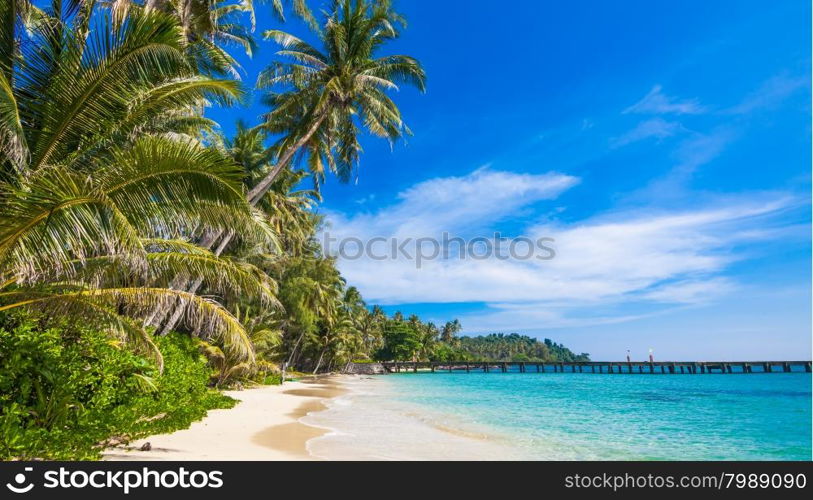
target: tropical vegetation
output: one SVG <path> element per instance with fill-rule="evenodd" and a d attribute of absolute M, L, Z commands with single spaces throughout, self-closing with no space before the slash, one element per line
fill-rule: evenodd
<path fill-rule="evenodd" d="M 97 329 L 77 326 L 75 322 L 48 321 L 47 327 L 35 318 L 16 314 L 4 315 L 0 330 L 0 424 L 0 458 L 94 459 L 105 446 L 152 434 L 168 432 L 186 427 L 203 417 L 208 409 L 231 407 L 236 402 L 208 386 L 211 371 L 202 360 L 193 339 L 186 335 L 174 334 L 155 339 L 164 357 L 164 369 L 160 375 L 154 364 L 124 348 Z"/>
<path fill-rule="evenodd" d="M 501 333 L 477 336 L 458 336 L 461 326 L 457 320 L 449 321 L 439 328 L 432 323 L 423 323 L 415 314 L 405 320 L 400 313 L 396 313 L 390 318 L 380 315 L 378 330 L 380 334 L 379 347 L 374 353 L 374 359 L 384 361 L 546 361 L 588 361 L 590 356 L 586 353 L 576 354 L 566 347 L 547 339 L 543 341 L 527 336 L 514 333 L 506 335 Z"/>

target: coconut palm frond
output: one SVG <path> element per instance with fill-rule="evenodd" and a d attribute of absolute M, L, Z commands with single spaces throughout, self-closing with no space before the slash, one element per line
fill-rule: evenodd
<path fill-rule="evenodd" d="M 27 160 L 28 150 L 24 132 L 20 119 L 18 107 L 11 83 L 4 73 L 0 71 L 0 164 L 8 161 L 19 172 Z"/>
<path fill-rule="evenodd" d="M 138 352 L 153 360 L 160 372 L 163 370 L 163 357 L 149 334 L 134 320 L 119 313 L 117 303 L 96 300 L 92 293 L 73 287 L 65 287 L 56 285 L 4 292 L 0 292 L 0 311 L 28 307 L 53 317 L 80 317 L 89 324 L 106 331 L 116 338 L 124 341 Z"/>
<path fill-rule="evenodd" d="M 24 115 L 39 124 L 29 143 L 31 147 L 31 168 L 35 170 L 47 164 L 52 164 L 71 151 L 85 138 L 97 134 L 105 124 L 115 121 L 127 110 L 135 87 L 159 83 L 168 75 L 193 74 L 184 53 L 182 33 L 173 19 L 160 13 L 150 11 L 131 15 L 126 23 L 116 26 L 111 23 L 101 23 L 101 28 L 94 31 L 87 44 L 80 38 L 68 38 L 65 46 L 36 45 L 24 54 L 20 75 L 24 91 L 45 95 L 46 99 L 33 100 L 24 106 Z"/>
<path fill-rule="evenodd" d="M 12 269 L 27 280 L 49 268 L 62 269 L 67 262 L 95 255 L 100 250 L 109 255 L 127 255 L 135 262 L 143 255 L 139 234 L 114 202 L 86 179 L 63 169 L 52 168 L 42 170 L 31 176 L 25 184 L 24 190 L 8 184 L 0 184 L 3 216 L 0 220 L 0 265 L 4 270 Z"/>
<path fill-rule="evenodd" d="M 88 310 L 88 304 L 107 310 L 121 310 L 131 317 L 138 318 L 146 318 L 156 307 L 167 307 L 180 301 L 184 310 L 184 323 L 197 335 L 205 339 L 217 340 L 223 344 L 227 352 L 236 359 L 253 361 L 254 357 L 253 347 L 246 331 L 235 317 L 215 301 L 186 292 L 162 288 L 136 287 L 132 288 L 107 288 L 72 290 L 25 290 L 4 292 L 0 293 L 0 311 L 21 307 L 35 307 L 52 311 L 59 314 L 76 316 L 80 309 L 84 311 Z"/>

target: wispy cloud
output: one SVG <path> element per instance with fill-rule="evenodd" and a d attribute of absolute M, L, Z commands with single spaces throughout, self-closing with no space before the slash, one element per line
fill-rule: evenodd
<path fill-rule="evenodd" d="M 624 110 L 624 114 L 634 113 L 639 114 L 697 114 L 702 113 L 706 110 L 697 99 L 680 99 L 663 94 L 661 85 L 655 85 L 641 100 Z"/>
<path fill-rule="evenodd" d="M 781 74 L 775 76 L 764 82 L 762 86 L 754 92 L 750 94 L 739 104 L 725 111 L 732 114 L 745 114 L 764 109 L 769 109 L 775 107 L 791 95 L 802 89 L 809 88 L 810 84 L 809 78 L 805 76 L 789 76 L 786 74 Z"/>
<path fill-rule="evenodd" d="M 676 135 L 682 128 L 681 124 L 677 122 L 664 120 L 661 118 L 657 117 L 640 122 L 636 127 L 622 135 L 609 140 L 611 148 L 616 148 L 647 139 L 654 138 L 660 140 Z"/>
<path fill-rule="evenodd" d="M 360 239 L 437 237 L 443 232 L 466 238 L 490 235 L 497 231 L 530 238 L 553 237 L 556 257 L 551 261 L 449 258 L 426 261 L 420 269 L 410 259 L 339 260 L 343 274 L 373 302 L 384 304 L 427 303 L 484 303 L 483 310 L 460 316 L 471 332 L 525 330 L 603 325 L 638 320 L 677 310 L 733 300 L 734 293 L 748 290 L 748 283 L 740 275 L 742 267 L 733 265 L 758 256 L 762 244 L 786 238 L 805 238 L 810 227 L 785 216 L 788 209 L 797 206 L 798 201 L 781 193 L 742 192 L 738 194 L 691 191 L 691 181 L 698 169 L 720 157 L 752 124 L 746 114 L 774 107 L 809 84 L 808 78 L 780 76 L 770 79 L 736 106 L 727 109 L 665 94 L 660 84 L 622 113 L 644 115 L 633 128 L 609 137 L 606 130 L 613 117 L 600 117 L 596 128 L 592 119 L 573 124 L 561 138 L 549 132 L 544 143 L 554 151 L 544 158 L 569 168 L 567 155 L 555 155 L 563 150 L 585 162 L 584 154 L 603 155 L 613 149 L 648 140 L 655 142 L 675 138 L 657 152 L 665 163 L 642 188 L 616 198 L 619 207 L 576 220 L 556 221 L 567 200 L 547 204 L 580 183 L 580 179 L 561 173 L 528 174 L 481 168 L 467 175 L 429 179 L 404 190 L 387 206 L 382 199 L 359 208 L 357 213 L 328 213 L 331 236 Z M 683 126 L 680 115 L 702 114 L 703 118 L 692 118 L 692 129 Z M 628 126 L 633 117 L 614 117 Z M 589 148 L 571 137 L 587 138 Z"/>
<path fill-rule="evenodd" d="M 662 206 L 690 200 L 696 195 L 691 192 L 691 182 L 698 169 L 707 164 L 712 162 L 726 152 L 727 148 L 741 134 L 737 127 L 729 126 L 720 126 L 706 133 L 691 132 L 678 141 L 670 153 L 671 167 L 659 176 L 651 180 L 642 187 L 627 194 L 623 198 L 627 203 L 631 202 L 649 204 L 656 203 Z"/>
<path fill-rule="evenodd" d="M 417 269 L 412 261 L 399 258 L 379 261 L 366 259 L 338 261 L 344 276 L 374 302 L 389 304 L 420 302 L 482 302 L 500 305 L 492 313 L 501 315 L 502 329 L 520 328 L 522 321 L 510 319 L 520 311 L 528 321 L 542 317 L 559 318 L 550 325 L 623 321 L 637 316 L 619 312 L 596 315 L 596 307 L 630 302 L 680 305 L 708 300 L 733 291 L 737 284 L 724 275 L 729 264 L 746 257 L 737 250 L 737 245 L 761 236 L 753 229 L 767 227 L 792 201 L 778 196 L 764 198 L 753 197 L 727 201 L 719 206 L 708 205 L 680 211 L 634 211 L 599 215 L 577 222 L 563 223 L 540 221 L 525 226 L 524 233 L 528 238 L 553 237 L 556 256 L 553 260 L 521 260 L 438 258 Z M 403 192 L 395 203 L 376 212 L 354 215 L 330 213 L 330 235 L 368 240 L 374 237 L 398 238 L 436 236 L 443 231 L 470 238 L 477 231 L 499 231 L 501 219 L 556 197 L 577 182 L 575 178 L 557 173 L 534 175 L 495 171 L 486 169 L 461 177 L 439 178 L 422 182 Z"/>
<path fill-rule="evenodd" d="M 332 233 L 340 237 L 344 235 L 377 233 L 384 236 L 436 236 L 452 228 L 460 233 L 482 230 L 502 219 L 516 214 L 521 208 L 543 200 L 553 199 L 580 182 L 578 178 L 558 173 L 524 174 L 491 170 L 487 167 L 483 167 L 465 176 L 437 178 L 418 183 L 398 194 L 398 202 L 383 210 L 361 213 L 349 217 L 338 213 L 328 213 Z"/>
<path fill-rule="evenodd" d="M 372 203 L 375 199 L 375 193 L 372 193 L 368 195 L 355 200 L 354 201 L 355 203 L 359 205 L 363 205 L 368 203 Z"/>
<path fill-rule="evenodd" d="M 643 293 L 642 297 L 648 300 L 667 303 L 683 303 L 690 304 L 702 302 L 724 295 L 735 290 L 738 286 L 728 278 L 722 277 L 699 280 L 692 279 L 669 283 L 662 286 L 657 286 L 650 290 Z"/>
<path fill-rule="evenodd" d="M 675 152 L 675 156 L 677 160 L 676 171 L 683 175 L 687 175 L 692 173 L 699 167 L 712 161 L 725 151 L 726 146 L 735 138 L 737 134 L 732 128 L 725 126 L 721 126 L 708 133 L 702 134 L 698 133 L 690 137 L 681 143 Z"/>
<path fill-rule="evenodd" d="M 672 167 L 639 189 L 635 190 L 624 197 L 627 202 L 652 202 L 656 200 L 662 204 L 689 199 L 693 194 L 690 190 L 690 184 L 699 168 L 716 160 L 740 137 L 745 134 L 751 124 L 747 118 L 751 114 L 776 108 L 796 93 L 810 86 L 809 78 L 782 73 L 763 82 L 757 89 L 746 96 L 736 105 L 707 116 L 710 129 L 706 131 L 690 131 L 677 122 L 664 120 L 658 117 L 644 121 L 628 132 L 610 140 L 610 147 L 614 148 L 649 138 L 661 140 L 684 132 L 671 153 Z M 656 86 L 646 97 L 625 111 L 648 109 L 652 112 L 683 109 L 685 113 L 692 110 L 700 112 L 703 108 L 695 100 L 681 101 L 662 95 L 660 86 Z"/>

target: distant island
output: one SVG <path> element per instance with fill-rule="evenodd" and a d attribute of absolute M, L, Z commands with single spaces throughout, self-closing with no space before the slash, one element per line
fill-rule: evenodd
<path fill-rule="evenodd" d="M 506 361 L 520 362 L 524 361 L 553 362 L 591 361 L 588 353 L 576 354 L 568 348 L 549 339 L 540 340 L 516 333 L 495 333 L 477 336 L 457 336 L 462 327 L 458 320 L 449 321 L 440 328 L 431 323 L 423 323 L 415 314 L 406 319 L 399 313 L 395 313 L 391 318 L 379 317 L 377 341 L 381 346 L 370 350 L 371 356 L 360 360 L 389 361 Z"/>
<path fill-rule="evenodd" d="M 559 361 L 563 362 L 590 361 L 590 355 L 586 353 L 575 353 L 565 346 L 546 338 L 542 341 L 528 336 L 515 333 L 507 334 L 495 333 L 482 336 L 460 338 L 460 349 L 463 355 L 460 360 L 465 361 L 470 359 L 519 362 L 526 361 Z"/>

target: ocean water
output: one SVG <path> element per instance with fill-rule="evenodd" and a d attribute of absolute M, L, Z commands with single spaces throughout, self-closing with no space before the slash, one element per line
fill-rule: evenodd
<path fill-rule="evenodd" d="M 303 417 L 302 422 L 331 430 L 327 435 L 307 442 L 310 454 L 329 459 L 440 460 L 444 459 L 483 460 L 811 460 L 811 374 L 768 374 L 642 375 L 502 373 L 455 373 L 398 374 L 374 377 L 356 377 L 344 382 L 350 393 L 329 401 L 327 410 Z"/>

